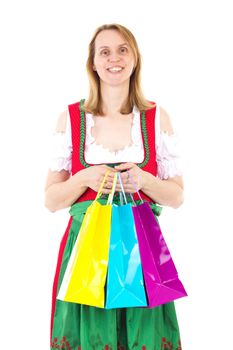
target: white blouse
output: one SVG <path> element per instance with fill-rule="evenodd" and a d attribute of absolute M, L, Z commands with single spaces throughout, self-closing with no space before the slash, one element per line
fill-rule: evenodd
<path fill-rule="evenodd" d="M 87 163 L 94 164 L 101 164 L 127 162 L 140 163 L 144 161 L 144 150 L 142 136 L 141 132 L 140 113 L 138 109 L 134 106 L 133 111 L 133 119 L 131 132 L 132 144 L 120 150 L 115 152 L 103 147 L 102 145 L 97 144 L 94 138 L 91 134 L 91 129 L 94 124 L 92 114 L 86 112 L 86 131 L 85 152 L 84 156 Z M 181 176 L 182 174 L 182 169 L 180 153 L 178 141 L 178 136 L 176 133 L 169 135 L 165 132 L 160 132 L 160 109 L 157 105 L 155 122 L 156 156 L 158 171 L 158 177 L 161 179 L 167 179 L 168 177 Z M 68 111 L 67 115 L 66 132 L 56 132 L 53 134 L 51 152 L 49 164 L 49 168 L 53 171 L 58 171 L 65 170 L 71 173 L 72 167 L 72 145 L 70 120 Z"/>

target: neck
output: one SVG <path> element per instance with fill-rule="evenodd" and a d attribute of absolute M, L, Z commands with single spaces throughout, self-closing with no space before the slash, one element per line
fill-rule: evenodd
<path fill-rule="evenodd" d="M 101 97 L 102 101 L 103 111 L 105 115 L 119 113 L 123 104 L 127 101 L 129 93 L 129 82 L 127 81 L 122 84 L 117 86 L 110 86 L 102 82 L 100 86 L 101 90 Z"/>

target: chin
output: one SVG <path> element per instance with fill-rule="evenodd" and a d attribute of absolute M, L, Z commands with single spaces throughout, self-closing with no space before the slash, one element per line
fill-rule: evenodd
<path fill-rule="evenodd" d="M 109 79 L 101 79 L 102 83 L 106 85 L 113 86 L 117 86 L 125 84 L 130 82 L 130 78 L 122 79 L 111 79 L 107 78 Z"/>

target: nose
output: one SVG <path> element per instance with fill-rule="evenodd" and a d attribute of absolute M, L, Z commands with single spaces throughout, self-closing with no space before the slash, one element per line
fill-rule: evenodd
<path fill-rule="evenodd" d="M 119 57 L 118 53 L 111 53 L 108 58 L 109 62 L 116 62 L 120 61 L 120 57 Z"/>

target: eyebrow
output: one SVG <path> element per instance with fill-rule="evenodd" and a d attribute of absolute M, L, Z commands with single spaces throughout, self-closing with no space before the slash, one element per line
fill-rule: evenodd
<path fill-rule="evenodd" d="M 130 46 L 129 45 L 128 43 L 123 43 L 119 45 L 118 46 L 118 47 L 126 45 L 126 46 Z M 109 46 L 102 46 L 97 49 L 108 48 L 109 48 Z"/>

